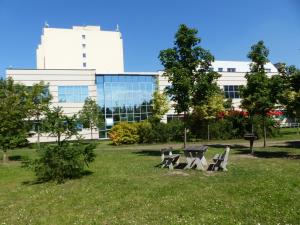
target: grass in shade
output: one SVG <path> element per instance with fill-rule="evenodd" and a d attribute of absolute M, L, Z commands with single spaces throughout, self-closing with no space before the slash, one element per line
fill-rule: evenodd
<path fill-rule="evenodd" d="M 170 145 L 137 145 L 117 147 L 112 146 L 105 142 L 101 142 L 96 149 L 97 157 L 95 162 L 91 164 L 88 175 L 76 180 L 69 180 L 63 184 L 49 183 L 35 183 L 35 177 L 33 173 L 21 167 L 20 160 L 24 157 L 35 157 L 35 149 L 19 149 L 10 152 L 11 163 L 4 165 L 0 163 L 0 224 L 54 224 L 146 224 L 190 224 L 299 224 L 300 218 L 300 149 L 289 146 L 276 146 L 264 148 L 256 147 L 256 155 L 250 157 L 248 149 L 242 146 L 236 145 L 230 153 L 228 172 L 213 172 L 176 169 L 172 171 L 155 167 L 160 161 L 160 148 Z M 223 152 L 223 146 L 214 145 L 209 147 L 206 157 L 209 162 L 214 154 Z M 180 151 L 180 144 L 173 144 Z M 181 156 L 181 163 L 186 160 Z"/>

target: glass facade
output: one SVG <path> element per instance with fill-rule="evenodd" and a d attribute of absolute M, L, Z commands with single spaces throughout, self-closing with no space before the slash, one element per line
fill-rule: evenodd
<path fill-rule="evenodd" d="M 240 95 L 239 90 L 241 86 L 242 85 L 225 85 L 224 88 L 225 98 L 229 98 L 231 99 L 236 98 L 240 98 Z"/>
<path fill-rule="evenodd" d="M 81 85 L 83 86 L 58 86 L 58 101 L 61 103 L 84 103 L 85 99 L 89 97 L 88 86 L 84 85 L 86 86 Z"/>
<path fill-rule="evenodd" d="M 144 75 L 130 74 L 102 75 L 96 74 L 97 96 L 97 104 L 101 107 L 105 120 L 105 125 L 100 132 L 100 138 L 107 138 L 107 131 L 115 124 L 121 121 L 126 121 L 130 122 L 137 121 L 141 121 L 147 119 L 152 113 L 152 97 L 153 93 L 156 88 L 156 79 L 155 75 Z"/>

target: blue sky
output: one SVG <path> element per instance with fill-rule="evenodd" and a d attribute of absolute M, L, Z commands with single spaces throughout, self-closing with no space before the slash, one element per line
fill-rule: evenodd
<path fill-rule="evenodd" d="M 70 28 L 74 25 L 100 25 L 103 30 L 114 30 L 118 23 L 123 36 L 125 71 L 155 71 L 162 68 L 157 57 L 160 50 L 173 46 L 175 32 L 181 22 L 199 30 L 199 35 L 202 40 L 201 45 L 210 50 L 217 60 L 247 60 L 246 56 L 252 44 L 263 39 L 270 50 L 270 60 L 274 63 L 281 61 L 300 67 L 300 0 L 188 0 L 184 1 L 180 0 L 88 0 L 83 1 L 75 0 L 0 0 L 0 25 L 1 29 L 0 40 L 0 76 L 4 74 L 7 67 L 11 65 L 16 68 L 35 68 L 35 50 L 40 41 L 40 36 L 44 22 L 47 21 L 51 27 L 57 27 Z"/>

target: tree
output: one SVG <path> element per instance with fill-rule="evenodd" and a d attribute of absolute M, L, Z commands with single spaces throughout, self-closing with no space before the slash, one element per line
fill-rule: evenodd
<path fill-rule="evenodd" d="M 275 103 L 271 96 L 272 96 L 271 89 L 271 84 L 270 80 L 267 75 L 264 67 L 268 61 L 269 50 L 265 46 L 263 41 L 259 41 L 258 43 L 252 46 L 250 51 L 248 57 L 252 62 L 250 66 L 250 72 L 245 75 L 247 81 L 247 85 L 241 88 L 241 92 L 242 98 L 241 107 L 247 110 L 252 122 L 254 114 L 258 114 L 263 117 L 264 137 L 264 147 L 266 147 L 266 121 L 267 113 L 274 108 Z M 252 124 L 252 133 L 253 131 L 253 121 Z"/>
<path fill-rule="evenodd" d="M 154 122 L 160 122 L 162 118 L 169 110 L 169 104 L 167 96 L 166 97 L 165 93 L 160 93 L 159 90 L 156 90 L 153 94 L 153 108 L 152 117 L 151 117 Z"/>
<path fill-rule="evenodd" d="M 26 119 L 28 115 L 28 106 L 27 102 L 28 98 L 28 94 L 24 85 L 19 84 L 15 84 L 11 78 L 4 80 L 0 80 L 0 147 L 3 151 L 3 161 L 5 164 L 8 160 L 7 151 L 21 145 L 27 143 L 28 129 L 28 123 Z"/>
<path fill-rule="evenodd" d="M 195 117 L 199 120 L 206 120 L 207 122 L 207 136 L 208 140 L 210 139 L 209 122 L 214 119 L 215 119 L 218 114 L 219 113 L 223 111 L 224 111 L 224 96 L 220 94 L 215 94 L 209 98 L 207 104 L 202 104 L 198 106 L 195 107 L 193 113 L 194 119 Z"/>
<path fill-rule="evenodd" d="M 79 120 L 83 125 L 86 128 L 90 128 L 91 141 L 93 138 L 93 128 L 98 128 L 102 126 L 103 124 L 103 115 L 102 115 L 100 107 L 97 105 L 96 101 L 91 99 L 92 98 L 87 98 L 82 109 L 79 113 Z"/>
<path fill-rule="evenodd" d="M 37 150 L 38 157 L 33 160 L 24 163 L 24 166 L 31 168 L 35 173 L 39 181 L 49 181 L 53 180 L 62 183 L 65 179 L 80 178 L 84 173 L 84 168 L 89 165 L 90 162 L 94 161 L 96 155 L 93 151 L 96 147 L 95 143 L 91 144 L 82 143 L 81 137 L 77 136 L 78 132 L 77 127 L 77 115 L 69 116 L 63 114 L 61 107 L 53 107 L 53 109 L 48 109 L 45 114 L 44 123 L 44 130 L 52 136 L 57 137 L 57 142 L 54 144 L 48 144 Z M 77 139 L 72 143 L 68 142 L 69 139 L 76 134 Z"/>
<path fill-rule="evenodd" d="M 41 129 L 40 131 L 41 124 L 40 126 L 41 119 L 49 108 L 49 104 L 51 99 L 51 94 L 50 96 L 48 88 L 43 82 L 39 82 L 41 83 L 36 84 L 31 87 L 30 87 L 27 104 L 28 104 L 29 112 L 29 119 L 33 119 L 35 124 L 36 124 L 37 138 L 38 147 L 40 147 L 40 137 Z"/>
<path fill-rule="evenodd" d="M 177 113 L 184 113 L 184 119 L 186 125 L 186 120 L 191 108 L 196 105 L 207 103 L 208 99 L 218 88 L 216 84 L 216 79 L 220 76 L 218 73 L 211 70 L 211 63 L 215 60 L 208 50 L 206 50 L 199 46 L 201 39 L 197 37 L 198 30 L 189 28 L 186 25 L 182 24 L 175 35 L 174 47 L 160 51 L 159 58 L 164 68 L 163 76 L 167 77 L 169 82 L 173 85 L 166 88 L 166 92 L 174 103 L 174 108 Z M 186 126 L 185 124 L 184 141 L 184 146 L 186 146 Z"/>
<path fill-rule="evenodd" d="M 64 115 L 61 107 L 53 107 L 53 109 L 48 109 L 45 114 L 45 118 L 43 122 L 43 129 L 51 136 L 57 137 L 57 141 L 58 145 L 62 145 L 63 142 L 67 140 L 73 136 L 78 134 L 77 123 L 76 115 L 70 116 Z"/>

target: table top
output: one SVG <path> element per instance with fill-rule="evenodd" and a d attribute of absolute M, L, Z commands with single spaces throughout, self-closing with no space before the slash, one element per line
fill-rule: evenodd
<path fill-rule="evenodd" d="M 187 147 L 182 151 L 193 152 L 205 152 L 208 148 L 208 146 L 203 145 L 201 146 L 191 146 Z"/>

